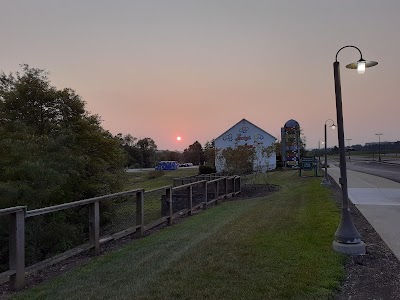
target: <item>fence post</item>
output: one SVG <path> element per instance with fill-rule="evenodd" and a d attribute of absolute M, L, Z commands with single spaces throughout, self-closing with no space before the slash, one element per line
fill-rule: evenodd
<path fill-rule="evenodd" d="M 203 198 L 204 202 L 203 209 L 207 209 L 208 201 L 208 197 L 207 193 L 208 193 L 207 185 L 207 181 L 204 181 L 204 200 Z"/>
<path fill-rule="evenodd" d="M 215 195 L 213 200 L 215 200 L 215 205 L 218 205 L 218 182 L 216 181 L 213 182 L 214 186 L 214 195 Z"/>
<path fill-rule="evenodd" d="M 25 284 L 25 221 L 26 207 L 24 207 L 10 214 L 9 249 L 9 266 L 10 270 L 15 270 L 15 273 L 10 276 L 10 281 L 12 289 L 19 290 L 23 288 Z"/>
<path fill-rule="evenodd" d="M 100 241 L 99 243 L 100 235 L 100 222 L 99 205 L 99 201 L 95 201 L 95 202 L 89 204 L 89 241 L 90 245 L 94 245 L 94 254 L 99 256 L 100 252 Z"/>
<path fill-rule="evenodd" d="M 218 180 L 214 183 L 216 183 L 216 203 L 218 203 L 219 199 L 219 189 L 220 183 L 219 185 L 219 180 Z"/>
<path fill-rule="evenodd" d="M 166 198 L 168 202 L 169 206 L 169 213 L 168 224 L 169 226 L 172 225 L 173 206 L 172 199 L 172 187 L 168 187 L 166 190 Z"/>
<path fill-rule="evenodd" d="M 188 199 L 189 213 L 190 217 L 193 213 L 193 200 L 192 202 L 193 198 L 193 194 L 192 196 L 193 192 L 192 185 L 189 185 L 188 190 Z"/>
<path fill-rule="evenodd" d="M 138 235 L 141 237 L 143 235 L 144 229 L 144 190 L 143 190 L 136 192 L 136 226 L 141 226 L 137 229 Z"/>
<path fill-rule="evenodd" d="M 225 191 L 225 198 L 227 198 L 228 194 L 228 178 L 226 177 L 224 177 Z"/>

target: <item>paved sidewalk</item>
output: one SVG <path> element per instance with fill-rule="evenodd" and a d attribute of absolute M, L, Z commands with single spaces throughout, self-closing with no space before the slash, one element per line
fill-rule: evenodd
<path fill-rule="evenodd" d="M 349 199 L 359 210 L 369 222 L 400 261 L 400 183 L 376 176 L 349 170 L 347 170 Z M 339 185 L 340 170 L 337 166 L 333 166 L 328 169 L 328 173 Z"/>

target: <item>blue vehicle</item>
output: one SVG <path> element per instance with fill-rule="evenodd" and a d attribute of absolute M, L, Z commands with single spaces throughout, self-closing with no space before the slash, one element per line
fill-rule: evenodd
<path fill-rule="evenodd" d="M 179 165 L 177 161 L 160 161 L 156 167 L 155 166 L 155 170 L 174 170 L 178 169 Z"/>

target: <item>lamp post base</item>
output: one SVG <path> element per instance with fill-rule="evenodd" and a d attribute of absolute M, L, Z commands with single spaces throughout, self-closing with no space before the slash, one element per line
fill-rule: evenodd
<path fill-rule="evenodd" d="M 332 185 L 331 184 L 330 180 L 328 179 L 326 179 L 324 178 L 321 183 L 321 185 L 328 186 Z"/>
<path fill-rule="evenodd" d="M 333 241 L 332 245 L 334 250 L 341 253 L 351 255 L 362 255 L 366 254 L 366 248 L 365 243 L 361 241 L 360 243 L 354 244 L 346 244 L 340 243 L 336 241 Z"/>

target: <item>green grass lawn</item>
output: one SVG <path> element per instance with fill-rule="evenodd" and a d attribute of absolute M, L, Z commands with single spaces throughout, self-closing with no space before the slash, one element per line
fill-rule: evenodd
<path fill-rule="evenodd" d="M 343 262 L 345 258 L 332 250 L 331 243 L 340 218 L 338 209 L 332 200 L 330 190 L 320 186 L 320 178 L 298 178 L 298 171 L 271 172 L 269 182 L 282 186 L 281 191 L 266 197 L 226 202 L 187 219 L 183 222 L 136 241 L 115 252 L 94 259 L 86 265 L 34 288 L 18 294 L 14 299 L 231 299 L 330 299 L 337 289 L 344 274 Z"/>
<path fill-rule="evenodd" d="M 195 175 L 199 174 L 198 173 L 198 168 L 180 168 L 176 170 L 164 171 L 164 175 L 160 177 L 152 179 L 148 179 L 148 173 L 151 172 L 146 170 L 135 172 L 127 173 L 127 183 L 125 187 L 126 190 L 141 188 L 148 190 L 155 189 L 164 186 L 172 185 L 173 181 L 173 178 L 177 178 Z"/>

